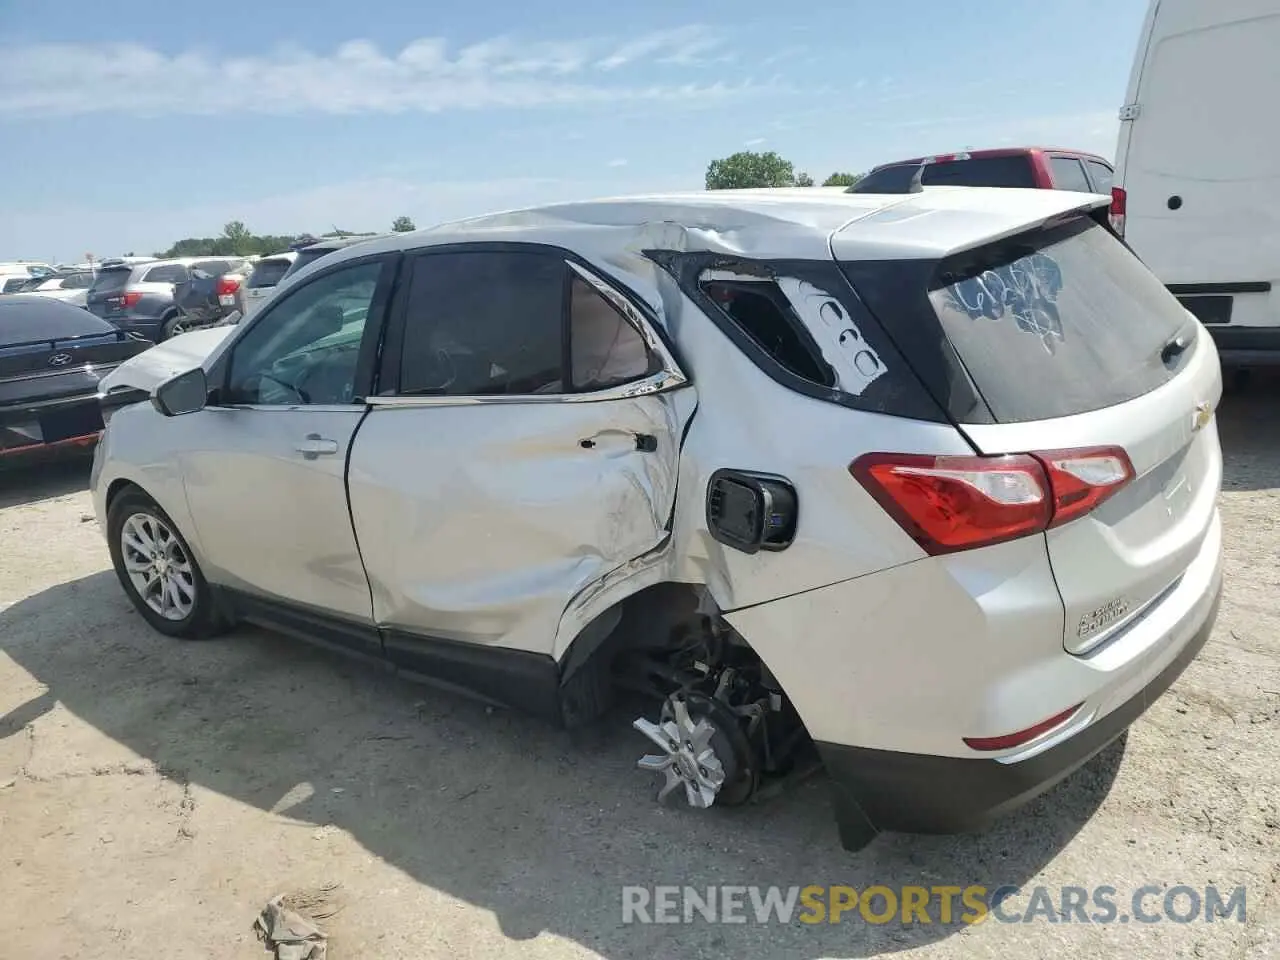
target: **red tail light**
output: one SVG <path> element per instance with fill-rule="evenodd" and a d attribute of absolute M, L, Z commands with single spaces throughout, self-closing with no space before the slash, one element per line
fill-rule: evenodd
<path fill-rule="evenodd" d="M 995 751 L 1008 749 L 1022 745 L 1064 724 L 1076 714 L 1084 704 L 1081 703 L 1021 731 L 996 737 L 962 737 L 963 741 L 972 749 L 982 751 Z"/>
<path fill-rule="evenodd" d="M 215 291 L 216 295 L 220 296 L 236 294 L 240 287 L 240 281 L 237 277 L 224 276 L 217 280 Z"/>
<path fill-rule="evenodd" d="M 140 301 L 143 295 L 141 292 L 127 292 L 120 297 L 120 308 L 127 309 L 136 306 Z"/>
<path fill-rule="evenodd" d="M 1126 452 L 1115 446 L 1072 450 L 1041 452 L 1034 454 L 1046 468 L 1054 500 L 1054 514 L 1049 526 L 1056 527 L 1091 512 L 1134 478 L 1134 470 Z"/>
<path fill-rule="evenodd" d="M 1124 188 L 1113 187 L 1111 192 L 1112 200 L 1110 211 L 1110 218 L 1112 226 L 1118 235 L 1124 237 L 1127 205 L 1127 194 Z"/>
<path fill-rule="evenodd" d="M 991 457 L 901 455 L 876 453 L 862 456 L 849 467 L 852 474 L 872 496 L 929 554 L 937 555 L 999 543 L 1043 531 L 1087 514 L 1131 480 L 1135 474 L 1126 453 L 1118 448 L 1093 448 Z"/>

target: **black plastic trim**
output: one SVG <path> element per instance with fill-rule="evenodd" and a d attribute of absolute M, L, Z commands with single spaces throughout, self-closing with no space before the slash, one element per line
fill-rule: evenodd
<path fill-rule="evenodd" d="M 834 261 L 753 260 L 706 252 L 684 253 L 666 250 L 647 250 L 642 252 L 672 277 L 682 292 L 749 359 L 772 380 L 800 394 L 853 409 L 916 420 L 943 423 L 949 422 L 943 408 L 930 396 L 878 318 L 867 307 Z M 857 396 L 833 387 L 822 386 L 800 376 L 780 364 L 700 289 L 698 278 L 705 269 L 730 269 L 771 278 L 781 275 L 807 279 L 818 278 L 823 284 L 837 287 L 832 291 L 866 340 L 877 352 L 889 371 Z"/>
<path fill-rule="evenodd" d="M 1062 743 L 1024 761 L 1005 764 L 993 759 L 930 756 L 827 743 L 816 744 L 833 784 L 836 817 L 844 846 L 854 851 L 862 847 L 879 831 L 938 834 L 967 832 L 985 827 L 993 818 L 1027 803 L 1078 769 L 1123 734 L 1180 676 L 1210 638 L 1222 596 L 1219 582 L 1210 611 L 1201 627 L 1175 658 L 1149 685 L 1115 710 Z"/>
<path fill-rule="evenodd" d="M 1271 291 L 1273 285 L 1268 281 L 1243 281 L 1241 282 L 1211 283 L 1184 283 L 1167 285 L 1168 290 L 1176 296 L 1228 294 L 1266 293 Z"/>
<path fill-rule="evenodd" d="M 215 588 L 220 603 L 233 617 L 310 642 L 381 662 L 381 637 L 372 622 L 345 618 L 333 613 L 228 587 Z"/>
<path fill-rule="evenodd" d="M 1221 365 L 1233 367 L 1271 367 L 1280 365 L 1280 327 L 1253 327 L 1226 325 L 1212 325 L 1207 328 L 1217 347 Z"/>
<path fill-rule="evenodd" d="M 552 656 L 515 649 L 435 638 L 395 629 L 382 629 L 386 655 L 399 673 L 426 683 L 444 687 L 487 702 L 520 710 L 559 725 L 563 722 L 560 705 L 560 669 Z"/>

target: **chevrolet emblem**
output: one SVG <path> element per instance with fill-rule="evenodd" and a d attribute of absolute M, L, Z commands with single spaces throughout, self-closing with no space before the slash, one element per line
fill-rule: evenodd
<path fill-rule="evenodd" d="M 1192 416 L 1192 433 L 1197 432 L 1207 426 L 1211 420 L 1213 415 L 1213 411 L 1210 405 L 1205 402 L 1198 402 Z"/>

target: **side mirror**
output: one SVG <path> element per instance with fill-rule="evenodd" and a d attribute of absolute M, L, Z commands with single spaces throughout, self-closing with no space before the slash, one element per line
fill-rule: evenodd
<path fill-rule="evenodd" d="M 197 412 L 205 407 L 208 396 L 208 385 L 205 371 L 200 367 L 178 375 L 158 385 L 151 394 L 151 401 L 156 410 L 166 417 L 170 417 Z"/>

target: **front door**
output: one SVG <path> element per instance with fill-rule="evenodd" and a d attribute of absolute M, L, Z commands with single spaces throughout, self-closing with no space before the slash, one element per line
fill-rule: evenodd
<path fill-rule="evenodd" d="M 371 410 L 353 446 L 350 480 L 352 510 L 388 658 L 420 672 L 475 686 L 469 668 L 502 652 L 518 655 L 495 658 L 519 672 L 520 654 L 555 657 L 561 621 L 587 596 L 599 602 L 667 542 L 685 423 L 695 410 L 696 394 L 636 307 L 597 275 L 544 248 L 432 252 L 413 259 L 402 306 L 403 328 L 389 378 L 399 390 L 370 400 Z"/>
<path fill-rule="evenodd" d="M 363 400 L 386 296 L 396 264 L 380 258 L 343 265 L 310 279 L 254 319 L 218 367 L 226 366 L 211 405 L 191 417 L 192 446 L 185 452 L 182 476 L 211 580 L 236 590 L 254 613 L 277 611 L 314 625 L 319 639 L 332 639 L 376 654 L 379 646 L 371 619 L 370 595 L 348 513 L 345 476 L 348 450 L 365 411 Z"/>

